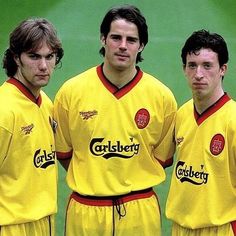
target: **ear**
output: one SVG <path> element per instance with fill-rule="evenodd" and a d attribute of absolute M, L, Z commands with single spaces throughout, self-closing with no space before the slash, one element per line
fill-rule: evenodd
<path fill-rule="evenodd" d="M 101 35 L 100 38 L 101 43 L 103 47 L 105 46 L 106 42 L 104 35 Z"/>
<path fill-rule="evenodd" d="M 20 64 L 20 59 L 18 55 L 14 55 L 14 59 L 18 67 Z"/>
<path fill-rule="evenodd" d="M 220 71 L 222 77 L 223 76 L 224 76 L 226 72 L 228 67 L 227 68 L 227 64 L 223 64 L 220 69 L 221 73 Z"/>
<path fill-rule="evenodd" d="M 142 52 L 144 48 L 144 44 L 141 44 L 138 50 L 138 52 Z"/>

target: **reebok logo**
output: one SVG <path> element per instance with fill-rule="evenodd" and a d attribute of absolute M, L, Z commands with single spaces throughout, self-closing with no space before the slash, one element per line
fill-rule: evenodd
<path fill-rule="evenodd" d="M 25 126 L 21 127 L 21 132 L 22 132 L 26 135 L 31 133 L 34 127 L 34 124 L 32 124 Z"/>
<path fill-rule="evenodd" d="M 80 116 L 84 119 L 82 120 L 87 120 L 93 118 L 93 116 L 97 115 L 99 113 L 97 111 L 93 110 L 94 111 L 80 112 L 79 111 Z"/>

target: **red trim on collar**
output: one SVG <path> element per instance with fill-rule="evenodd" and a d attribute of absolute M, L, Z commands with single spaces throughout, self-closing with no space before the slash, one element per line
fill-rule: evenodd
<path fill-rule="evenodd" d="M 15 86 L 28 98 L 33 102 L 39 106 L 40 106 L 42 102 L 42 98 L 40 93 L 39 95 L 40 96 L 36 99 L 29 89 L 22 83 L 18 80 L 14 78 L 9 78 L 6 82 L 11 84 Z"/>
<path fill-rule="evenodd" d="M 224 104 L 231 100 L 231 99 L 226 92 L 220 99 L 201 114 L 199 114 L 196 110 L 194 106 L 194 116 L 197 123 L 199 125 L 204 121 L 210 116 L 220 109 Z"/>
<path fill-rule="evenodd" d="M 126 94 L 141 80 L 143 73 L 139 68 L 136 75 L 128 84 L 127 84 L 121 88 L 120 89 L 118 88 L 109 81 L 104 75 L 102 69 L 102 65 L 100 65 L 96 67 L 98 76 L 105 87 L 118 99 L 122 97 Z"/>

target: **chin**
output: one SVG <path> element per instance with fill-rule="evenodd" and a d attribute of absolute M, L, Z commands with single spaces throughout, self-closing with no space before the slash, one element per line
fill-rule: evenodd
<path fill-rule="evenodd" d="M 40 83 L 37 85 L 40 87 L 44 87 L 48 85 L 49 81 L 45 82 L 47 81 Z"/>
<path fill-rule="evenodd" d="M 119 63 L 120 64 L 115 65 L 115 68 L 118 70 L 123 70 L 129 68 L 129 66 L 128 65 Z"/>

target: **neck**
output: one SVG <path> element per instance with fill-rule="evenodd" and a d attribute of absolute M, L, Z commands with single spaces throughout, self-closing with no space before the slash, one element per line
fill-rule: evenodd
<path fill-rule="evenodd" d="M 224 91 L 222 89 L 216 96 L 204 97 L 199 96 L 199 98 L 197 95 L 193 95 L 194 104 L 196 109 L 199 114 L 201 114 L 211 106 L 215 103 L 224 95 Z"/>
<path fill-rule="evenodd" d="M 28 80 L 27 80 L 22 76 L 17 74 L 13 77 L 16 79 L 20 81 L 32 94 L 35 98 L 36 100 L 39 96 L 40 92 L 40 88 L 37 88 L 30 84 L 32 83 L 28 82 Z"/>
<path fill-rule="evenodd" d="M 103 67 L 103 72 L 106 78 L 113 84 L 119 88 L 123 87 L 125 85 L 131 81 L 135 76 L 137 72 L 137 70 L 135 66 L 131 68 L 123 69 L 115 69 L 113 68 L 109 65 L 104 64 Z"/>

